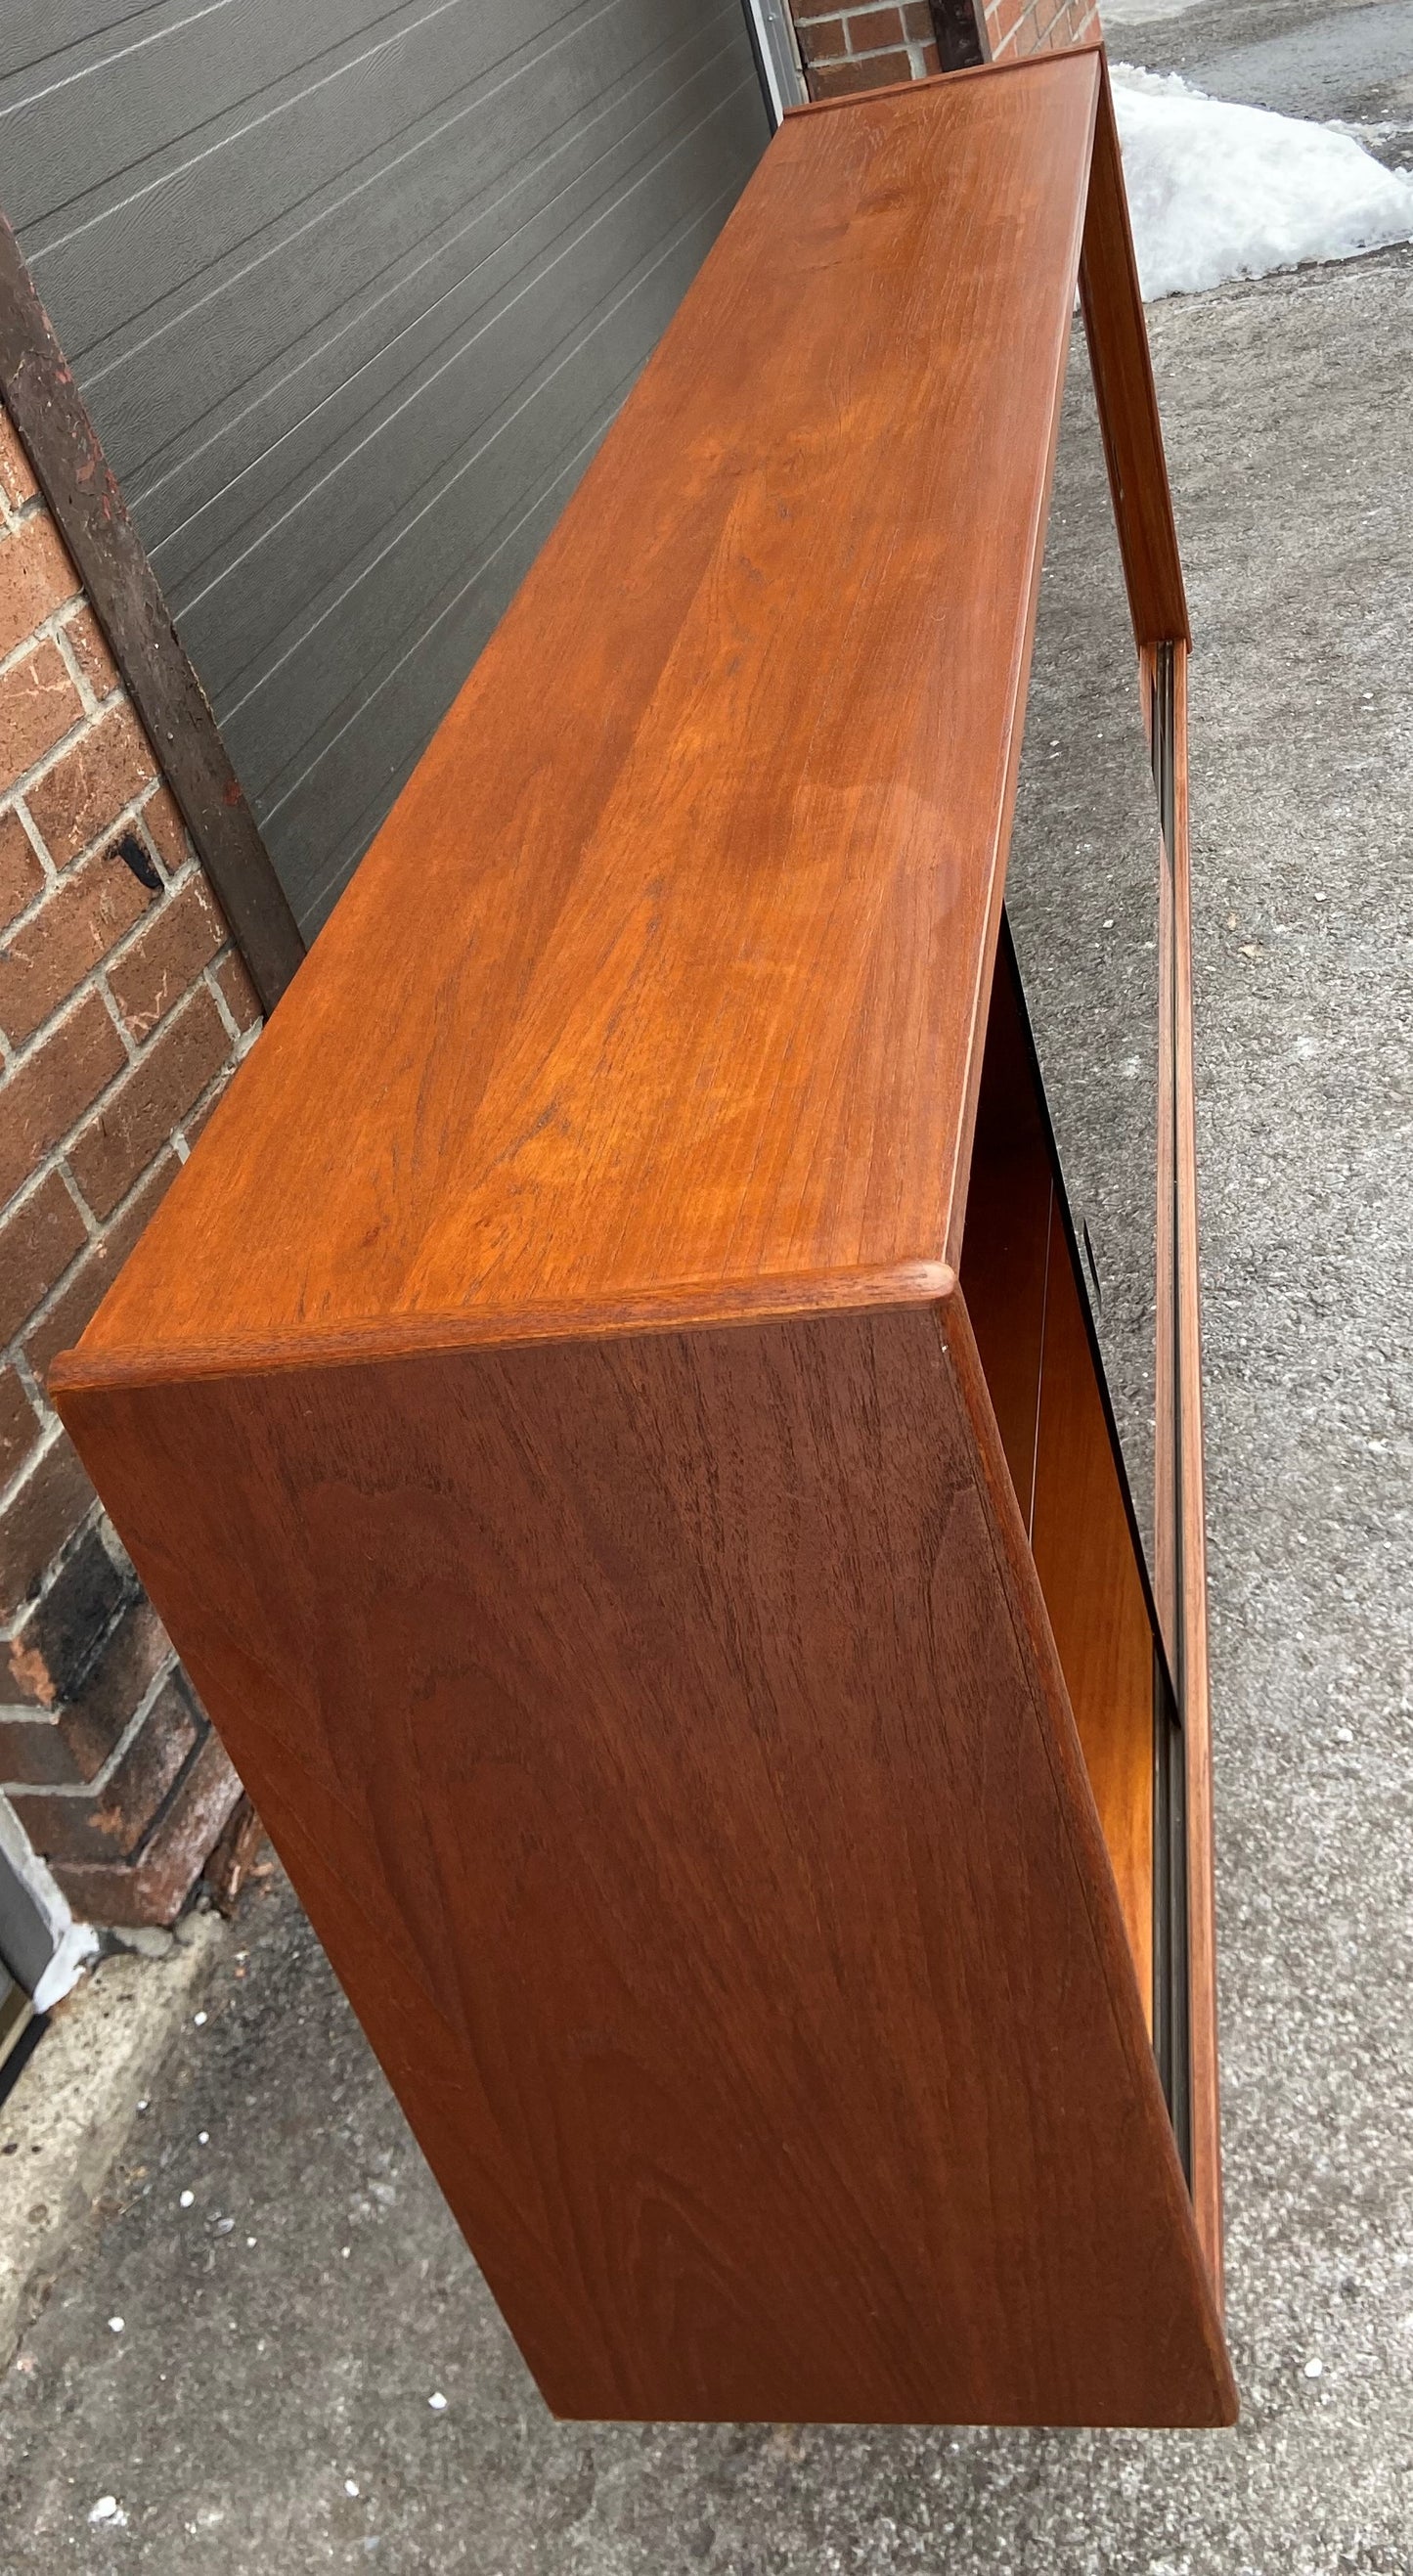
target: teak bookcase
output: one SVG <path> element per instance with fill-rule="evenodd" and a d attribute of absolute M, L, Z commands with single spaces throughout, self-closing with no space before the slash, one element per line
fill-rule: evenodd
<path fill-rule="evenodd" d="M 1188 965 L 1183 591 L 1102 53 L 1090 48 L 791 115 L 353 884 L 56 1386 L 63 1414 L 246 1783 L 549 2405 L 568 2417 L 1221 2424 L 1236 2410 L 1222 2327 Z M 1159 1564 L 1142 1574 L 1000 905 L 1075 280 L 1083 296 L 1163 812 L 1165 1004 Z M 1033 1262 L 1047 1241 L 1053 1292 L 1038 1315 Z"/>

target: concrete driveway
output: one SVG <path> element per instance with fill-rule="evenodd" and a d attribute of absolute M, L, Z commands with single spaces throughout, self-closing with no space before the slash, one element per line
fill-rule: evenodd
<path fill-rule="evenodd" d="M 1194 608 L 1196 915 L 1231 2334 L 1245 2414 L 1225 2436 L 561 2427 L 546 2417 L 299 1914 L 273 1878 L 217 1950 L 200 2027 L 190 2017 L 106 2196 L 0 2390 L 0 2567 L 27 2576 L 78 2568 L 281 2575 L 374 2567 L 402 2576 L 726 2576 L 994 2576 L 1004 2568 L 1051 2576 L 1408 2576 L 1413 2562 L 1413 1627 L 1409 1604 L 1413 1317 L 1413 1106 L 1408 1035 L 1413 894 L 1413 255 L 1401 252 L 1156 307 L 1151 320 Z M 1071 433 L 1062 456 L 1057 553 L 1107 541 L 1097 445 Z M 1049 620 L 1047 653 L 1066 655 L 1064 613 Z"/>

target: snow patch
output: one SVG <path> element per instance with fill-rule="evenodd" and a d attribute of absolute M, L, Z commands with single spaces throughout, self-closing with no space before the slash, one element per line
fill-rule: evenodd
<path fill-rule="evenodd" d="M 1115 64 L 1112 76 L 1143 295 L 1150 301 L 1313 261 L 1340 260 L 1413 237 L 1413 174 L 1386 169 L 1348 133 L 1265 110 L 1212 99 L 1179 77 Z"/>
<path fill-rule="evenodd" d="M 1199 4 L 1201 0 L 1103 0 L 1102 14 L 1104 25 L 1144 25 L 1181 16 Z"/>

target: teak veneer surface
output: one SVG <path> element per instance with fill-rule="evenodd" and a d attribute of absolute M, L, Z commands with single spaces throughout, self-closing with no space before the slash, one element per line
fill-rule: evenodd
<path fill-rule="evenodd" d="M 1211 2280 L 1148 2038 L 1134 1949 L 1006 1450 L 1044 1484 L 1017 1377 L 996 1413 L 956 1275 L 1050 474 L 1085 209 L 1122 416 L 1109 441 L 1136 614 L 1175 595 L 1122 494 L 1162 465 L 1121 199 L 1094 215 L 1103 58 L 1081 52 L 790 119 L 360 872 L 54 1389 L 63 1413 L 547 2398 L 566 2415 L 1213 2424 L 1236 2407 Z"/>
<path fill-rule="evenodd" d="M 79 1437 L 439 2178 L 547 2399 L 569 2416 L 1214 2423 L 1232 2411 L 1219 2331 L 1079 1753 L 964 1312 L 937 1308 L 216 1376 L 70 1398 Z"/>
<path fill-rule="evenodd" d="M 296 1350 L 337 1331 L 377 1347 L 464 1318 L 478 1338 L 549 1308 L 625 1305 L 687 1287 L 733 1311 L 831 1296 L 827 1283 L 946 1261 L 961 1197 L 1100 75 L 1094 52 L 786 120 L 630 400 L 300 974 L 86 1338 L 84 1358 Z"/>

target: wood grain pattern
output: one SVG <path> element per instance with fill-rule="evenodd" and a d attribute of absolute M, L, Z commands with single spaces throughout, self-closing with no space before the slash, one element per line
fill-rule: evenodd
<path fill-rule="evenodd" d="M 282 1332 L 318 1336 L 372 1318 L 498 1314 L 698 1284 L 749 1299 L 779 1280 L 942 1260 L 965 1152 L 1080 231 L 1098 69 L 1087 53 L 785 123 L 598 458 L 301 974 L 299 1012 L 280 1014 L 241 1072 L 93 1331 L 106 1351 L 149 1347 L 156 1304 L 166 1351 L 261 1349 Z M 176 1257 L 198 1235 L 208 1258 Z"/>
<path fill-rule="evenodd" d="M 1191 640 L 1165 454 L 1106 61 L 1101 51 L 1095 58 L 1101 77 L 1080 272 L 1081 299 L 1136 641 Z"/>
<path fill-rule="evenodd" d="M 1026 1623 L 1042 1620 L 1032 1570 L 996 1525 L 937 1310 L 909 1312 L 74 1395 L 66 1410 L 548 2401 L 562 2414 L 790 2419 L 1215 2422 L 1229 2413 L 1231 2385 L 1054 1657 L 1036 1682 Z"/>

